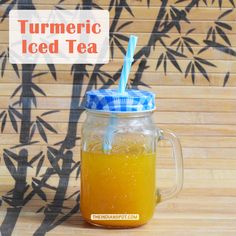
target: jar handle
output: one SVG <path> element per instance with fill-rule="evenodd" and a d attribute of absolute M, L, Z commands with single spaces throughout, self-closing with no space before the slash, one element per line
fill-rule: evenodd
<path fill-rule="evenodd" d="M 182 148 L 180 143 L 179 140 L 175 134 L 168 130 L 157 129 L 158 141 L 163 140 L 168 140 L 172 144 L 173 152 L 173 156 L 175 163 L 175 183 L 172 188 L 165 190 L 160 190 L 160 192 L 157 192 L 158 196 L 157 197 L 157 202 L 172 198 L 178 194 L 181 190 L 183 185 L 183 163 Z"/>

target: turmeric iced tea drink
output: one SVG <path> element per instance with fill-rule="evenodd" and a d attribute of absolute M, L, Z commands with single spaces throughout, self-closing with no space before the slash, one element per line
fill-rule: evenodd
<path fill-rule="evenodd" d="M 147 152 L 136 154 L 135 148 L 133 152 L 123 152 L 111 154 L 106 154 L 102 152 L 82 152 L 81 187 L 81 211 L 83 218 L 90 223 L 106 225 L 111 225 L 119 227 L 132 227 L 144 224 L 152 217 L 156 202 L 155 165 L 155 153 Z M 112 220 L 95 220 L 91 221 L 91 216 L 94 214 L 116 214 Z M 122 218 L 127 216 L 127 221 Z M 118 220 L 120 216 L 123 220 Z M 129 214 L 126 216 L 122 215 L 124 214 Z"/>

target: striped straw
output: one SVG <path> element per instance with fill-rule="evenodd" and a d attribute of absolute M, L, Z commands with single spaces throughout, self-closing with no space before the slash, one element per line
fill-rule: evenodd
<path fill-rule="evenodd" d="M 125 91 L 126 86 L 128 81 L 128 77 L 131 69 L 132 63 L 134 59 L 133 58 L 135 49 L 137 42 L 137 37 L 133 35 L 131 35 L 129 41 L 127 50 L 126 55 L 124 59 L 124 62 L 121 74 L 121 77 L 119 81 L 119 85 L 118 90 L 120 93 L 124 93 Z"/>
<path fill-rule="evenodd" d="M 131 35 L 129 41 L 127 50 L 126 55 L 124 59 L 124 62 L 121 74 L 121 79 L 120 77 L 119 83 L 118 92 L 123 93 L 125 92 L 126 86 L 128 81 L 128 77 L 130 72 L 133 60 L 134 53 L 137 42 L 137 37 L 133 35 Z M 116 121 L 116 117 L 112 116 L 109 120 L 109 124 L 106 130 L 104 139 L 103 144 L 103 150 L 105 153 L 109 153 L 109 152 L 112 148 L 112 144 L 113 138 L 114 128 L 117 122 Z"/>

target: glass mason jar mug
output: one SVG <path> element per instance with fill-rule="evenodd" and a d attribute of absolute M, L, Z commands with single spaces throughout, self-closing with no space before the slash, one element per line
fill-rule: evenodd
<path fill-rule="evenodd" d="M 152 217 L 156 204 L 163 200 L 173 197 L 181 190 L 183 181 L 183 166 L 181 146 L 177 137 L 169 131 L 163 130 L 156 127 L 152 120 L 152 114 L 155 109 L 155 95 L 150 92 L 139 90 L 126 90 L 126 94 L 120 94 L 115 90 L 93 90 L 86 93 L 87 99 L 86 107 L 87 109 L 87 117 L 82 129 L 81 172 L 81 198 L 80 200 L 82 217 L 88 222 L 92 224 L 105 227 L 124 228 L 140 226 L 148 222 Z M 176 170 L 176 181 L 174 185 L 170 190 L 162 191 L 158 189 L 158 183 L 156 183 L 156 164 L 157 142 L 164 139 L 168 140 L 172 143 Z"/>

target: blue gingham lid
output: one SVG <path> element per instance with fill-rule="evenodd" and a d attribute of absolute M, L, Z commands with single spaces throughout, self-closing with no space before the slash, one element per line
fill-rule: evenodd
<path fill-rule="evenodd" d="M 151 92 L 142 90 L 136 90 L 130 89 L 125 91 L 125 93 L 120 93 L 114 89 L 103 89 L 99 90 L 91 90 L 86 93 L 86 109 L 96 110 L 106 112 L 136 112 L 151 111 L 155 110 L 155 94 Z"/>

